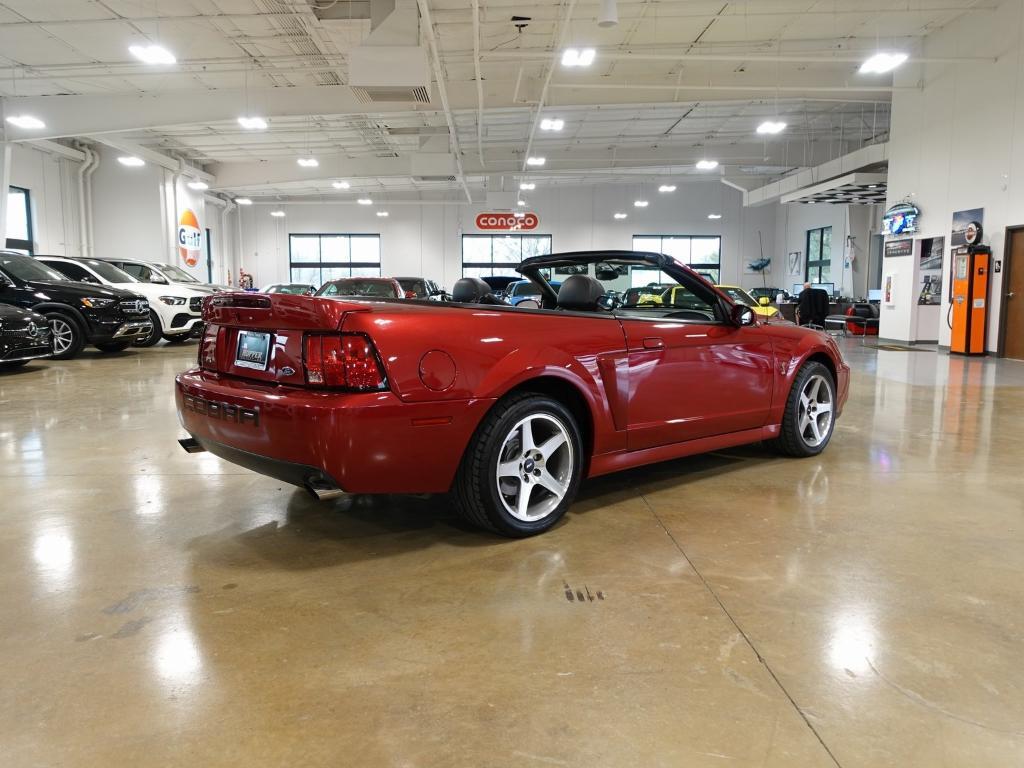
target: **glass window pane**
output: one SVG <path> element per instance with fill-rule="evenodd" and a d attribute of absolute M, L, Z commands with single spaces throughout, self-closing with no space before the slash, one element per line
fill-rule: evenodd
<path fill-rule="evenodd" d="M 653 237 L 633 236 L 633 251 L 639 251 L 661 253 L 662 251 L 661 237 Z"/>
<path fill-rule="evenodd" d="M 463 277 L 484 277 L 491 276 L 493 270 L 489 267 L 463 267 Z"/>
<path fill-rule="evenodd" d="M 522 259 L 540 255 L 546 255 L 551 253 L 551 238 L 548 236 L 524 236 L 522 239 Z"/>
<path fill-rule="evenodd" d="M 820 276 L 817 282 L 826 283 L 831 282 L 831 265 L 828 263 L 823 263 L 820 269 Z"/>
<path fill-rule="evenodd" d="M 808 261 L 817 261 L 820 254 L 820 231 L 816 230 L 811 230 L 808 234 Z"/>
<path fill-rule="evenodd" d="M 351 239 L 351 258 L 352 262 L 373 263 L 380 264 L 380 236 L 353 236 Z"/>
<path fill-rule="evenodd" d="M 486 236 L 463 236 L 463 263 L 487 263 L 491 262 L 491 238 Z"/>
<path fill-rule="evenodd" d="M 329 235 L 320 238 L 320 260 L 325 263 L 347 263 L 349 260 L 349 237 L 343 236 Z"/>
<path fill-rule="evenodd" d="M 691 263 L 691 238 L 685 237 L 666 237 L 662 239 L 662 252 L 675 258 L 686 265 Z"/>
<path fill-rule="evenodd" d="M 825 258 L 831 254 L 831 245 L 832 227 L 827 227 L 822 230 L 822 239 L 821 252 Z"/>
<path fill-rule="evenodd" d="M 316 263 L 320 261 L 320 252 L 319 237 L 314 235 L 290 235 L 290 258 L 292 263 Z"/>
<path fill-rule="evenodd" d="M 8 194 L 7 225 L 7 239 L 28 240 L 33 239 L 29 230 L 28 206 L 29 202 L 27 189 L 11 189 Z"/>
<path fill-rule="evenodd" d="M 316 267 L 294 267 L 290 269 L 291 282 L 312 285 L 319 287 L 321 284 L 320 269 Z"/>
<path fill-rule="evenodd" d="M 351 271 L 351 277 L 373 277 L 380 276 L 381 271 L 379 267 L 354 267 Z"/>
<path fill-rule="evenodd" d="M 716 237 L 696 237 L 691 239 L 691 264 L 720 264 L 720 238 Z"/>
<path fill-rule="evenodd" d="M 322 268 L 322 278 L 324 284 L 330 281 L 351 276 L 351 271 L 349 267 L 331 267 L 331 268 Z"/>
<path fill-rule="evenodd" d="M 493 257 L 494 262 L 499 263 L 509 263 L 518 264 L 522 259 L 522 242 L 520 237 L 512 236 L 499 236 L 492 241 Z"/>

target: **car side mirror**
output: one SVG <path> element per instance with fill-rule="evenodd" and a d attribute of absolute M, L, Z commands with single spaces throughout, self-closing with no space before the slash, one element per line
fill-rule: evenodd
<path fill-rule="evenodd" d="M 161 284 L 169 284 L 167 280 L 161 276 L 154 273 L 150 275 L 149 280 L 150 283 Z"/>
<path fill-rule="evenodd" d="M 746 305 L 737 303 L 733 305 L 730 311 L 730 318 L 733 324 L 739 327 L 750 326 L 755 323 L 756 317 L 752 308 Z"/>
<path fill-rule="evenodd" d="M 606 311 L 613 311 L 620 303 L 619 297 L 613 294 L 604 294 L 597 299 L 597 307 Z"/>

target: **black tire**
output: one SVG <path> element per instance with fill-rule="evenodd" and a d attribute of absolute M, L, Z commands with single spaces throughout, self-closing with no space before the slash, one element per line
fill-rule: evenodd
<path fill-rule="evenodd" d="M 159 317 L 155 311 L 150 310 L 149 317 L 153 327 L 152 331 L 147 335 L 138 339 L 134 342 L 134 346 L 143 347 L 151 347 L 157 344 L 163 336 L 163 330 Z"/>
<path fill-rule="evenodd" d="M 527 537 L 547 531 L 560 520 L 578 492 L 584 459 L 580 430 L 572 413 L 561 403 L 540 393 L 524 392 L 501 399 L 484 418 L 471 439 L 459 467 L 451 493 L 457 513 L 471 524 L 511 538 Z M 521 519 L 508 510 L 510 505 L 517 504 L 526 487 L 526 518 L 531 504 L 536 499 L 537 516 L 533 519 Z M 506 465 L 519 465 L 516 474 L 504 476 L 504 483 L 498 479 L 499 463 L 504 451 Z M 536 443 L 535 451 L 524 450 L 523 436 L 525 420 Z M 557 442 L 557 446 L 544 458 L 538 450 Z M 548 489 L 548 480 L 563 490 L 561 497 Z M 524 469 L 529 479 L 523 480 L 518 474 Z"/>
<path fill-rule="evenodd" d="M 28 364 L 31 360 L 20 360 L 18 361 L 14 361 L 6 362 L 0 361 L 0 372 L 12 371 L 20 368 Z"/>
<path fill-rule="evenodd" d="M 178 344 L 186 342 L 190 339 L 190 333 L 180 333 L 182 334 L 171 335 L 165 334 L 163 338 L 170 344 Z"/>
<path fill-rule="evenodd" d="M 95 343 L 94 347 L 105 353 L 115 353 L 124 351 L 134 343 L 130 340 L 125 341 Z"/>
<path fill-rule="evenodd" d="M 84 331 L 76 319 L 67 313 L 58 311 L 44 313 L 54 337 L 54 353 L 51 359 L 60 360 L 72 359 L 80 353 L 86 342 Z M 58 353 L 58 346 L 65 338 L 68 344 Z"/>
<path fill-rule="evenodd" d="M 788 397 L 782 422 L 780 436 L 774 442 L 775 447 L 783 454 L 796 457 L 808 457 L 820 454 L 829 443 L 834 430 L 835 420 L 836 391 L 833 376 L 827 367 L 818 362 L 810 361 L 802 366 L 796 376 Z M 805 420 L 809 406 L 804 405 L 802 396 L 809 387 L 813 390 L 815 381 L 819 382 L 819 387 L 827 387 L 827 393 L 818 392 L 815 405 L 810 407 L 809 419 Z M 830 407 L 827 427 L 823 424 L 826 411 L 822 407 L 826 399 Z"/>

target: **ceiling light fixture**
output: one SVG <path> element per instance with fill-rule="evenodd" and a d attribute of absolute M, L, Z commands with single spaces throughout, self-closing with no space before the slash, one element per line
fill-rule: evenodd
<path fill-rule="evenodd" d="M 536 185 L 535 183 L 524 182 L 519 185 L 519 189 L 523 191 L 531 191 L 535 189 Z"/>
<path fill-rule="evenodd" d="M 118 162 L 127 167 L 140 167 L 145 165 L 145 161 L 136 156 L 122 156 L 118 158 Z"/>
<path fill-rule="evenodd" d="M 546 118 L 541 120 L 540 127 L 541 131 L 561 131 L 564 127 L 564 120 L 560 119 L 550 119 Z"/>
<path fill-rule="evenodd" d="M 708 215 L 708 219 L 714 220 L 718 220 L 722 218 L 721 214 L 712 213 Z"/>
<path fill-rule="evenodd" d="M 670 193 L 676 191 L 677 187 L 674 185 L 664 184 L 658 187 L 658 192 L 663 193 Z"/>
<path fill-rule="evenodd" d="M 561 60 L 562 65 L 566 67 L 585 67 L 589 66 L 593 63 L 596 54 L 595 49 L 591 48 L 578 49 L 574 48 L 568 48 L 563 52 Z"/>
<path fill-rule="evenodd" d="M 176 63 L 176 58 L 169 50 L 159 45 L 152 44 L 148 45 L 133 45 L 129 47 L 129 52 L 134 56 L 145 63 L 151 65 L 171 65 Z"/>
<path fill-rule="evenodd" d="M 757 133 L 763 135 L 773 135 L 781 133 L 787 126 L 787 122 L 779 121 L 766 120 L 759 125 L 756 130 Z"/>
<path fill-rule="evenodd" d="M 388 217 L 389 215 L 389 211 L 385 211 L 381 210 L 383 211 L 377 211 L 376 214 L 379 217 Z"/>
<path fill-rule="evenodd" d="M 19 128 L 30 130 L 37 130 L 45 128 L 45 123 L 41 120 L 35 117 L 28 115 L 11 116 L 6 118 L 7 122 Z"/>
<path fill-rule="evenodd" d="M 523 212 L 522 212 L 517 211 L 513 213 L 514 218 L 519 219 L 523 219 L 527 215 Z"/>
<path fill-rule="evenodd" d="M 318 160 L 314 157 L 301 157 L 297 159 L 297 164 L 302 167 L 309 168 L 316 167 L 319 165 Z"/>
<path fill-rule="evenodd" d="M 332 182 L 332 187 L 339 190 L 344 189 L 350 189 L 350 183 L 346 181 L 340 180 Z"/>
<path fill-rule="evenodd" d="M 234 201 L 235 205 L 244 206 L 252 205 L 253 201 L 251 199 L 243 197 L 235 198 Z"/>
<path fill-rule="evenodd" d="M 360 205 L 366 205 L 364 206 L 372 205 L 373 201 L 369 198 L 359 198 L 356 202 Z"/>
<path fill-rule="evenodd" d="M 614 214 L 614 218 L 618 220 L 625 219 L 627 218 L 628 214 L 624 212 L 615 212 Z"/>
<path fill-rule="evenodd" d="M 530 166 L 537 166 L 537 167 L 545 165 L 546 161 L 545 157 L 532 156 L 527 158 L 526 163 Z"/>
<path fill-rule="evenodd" d="M 244 129 L 249 130 L 265 130 L 267 127 L 267 123 L 265 119 L 255 116 L 240 116 L 237 120 L 238 124 Z"/>
<path fill-rule="evenodd" d="M 524 207 L 527 205 L 525 200 L 520 199 L 518 200 L 517 201 L 517 206 L 520 207 Z"/>
<path fill-rule="evenodd" d="M 634 207 L 639 208 L 645 208 L 649 206 L 649 201 L 645 200 L 638 199 L 634 201 Z"/>
<path fill-rule="evenodd" d="M 601 7 L 597 19 L 597 25 L 602 28 L 608 28 L 615 27 L 618 23 L 618 13 L 616 0 L 601 0 Z"/>
<path fill-rule="evenodd" d="M 696 163 L 695 167 L 699 170 L 712 170 L 718 167 L 719 164 L 717 160 L 703 159 Z"/>
<path fill-rule="evenodd" d="M 275 211 L 271 211 L 270 215 L 276 218 L 280 218 L 285 216 L 286 215 L 284 211 L 282 210 L 273 210 Z"/>
<path fill-rule="evenodd" d="M 201 180 L 194 180 L 188 183 L 188 187 L 194 190 L 205 190 L 209 188 L 209 185 L 205 182 Z"/>
<path fill-rule="evenodd" d="M 860 74 L 884 74 L 892 71 L 908 60 L 908 54 L 900 52 L 879 52 L 870 57 L 862 63 L 859 69 Z"/>

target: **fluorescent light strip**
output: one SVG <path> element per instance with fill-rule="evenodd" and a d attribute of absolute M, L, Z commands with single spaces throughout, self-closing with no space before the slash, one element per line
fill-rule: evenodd
<path fill-rule="evenodd" d="M 151 65 L 171 65 L 176 63 L 176 58 L 169 50 L 159 45 L 152 44 L 148 45 L 133 45 L 129 47 L 129 52 L 134 56 L 145 63 Z"/>
<path fill-rule="evenodd" d="M 715 160 L 703 159 L 696 163 L 695 167 L 699 170 L 712 170 L 718 167 L 719 163 Z"/>
<path fill-rule="evenodd" d="M 38 130 L 46 127 L 43 121 L 31 115 L 19 115 L 6 118 L 7 122 L 19 128 L 30 130 Z"/>
<path fill-rule="evenodd" d="M 670 193 L 676 191 L 677 187 L 674 185 L 670 185 L 666 184 L 662 185 L 658 188 L 659 193 Z"/>
<path fill-rule="evenodd" d="M 596 54 L 595 49 L 591 48 L 578 49 L 574 48 L 568 48 L 563 53 L 561 60 L 562 65 L 566 67 L 585 67 L 589 66 L 593 63 Z"/>
<path fill-rule="evenodd" d="M 865 60 L 859 69 L 860 74 L 885 74 L 892 71 L 907 61 L 908 57 L 907 53 L 897 52 L 879 52 Z"/>
<path fill-rule="evenodd" d="M 302 167 L 308 168 L 317 167 L 319 164 L 317 159 L 313 157 L 302 157 L 297 159 L 297 164 Z"/>
<path fill-rule="evenodd" d="M 265 130 L 267 127 L 267 123 L 265 119 L 255 116 L 240 116 L 237 120 L 241 127 L 247 130 Z"/>
<path fill-rule="evenodd" d="M 145 165 L 145 161 L 138 157 L 134 156 L 122 156 L 118 158 L 118 162 L 127 167 L 140 167 Z"/>

